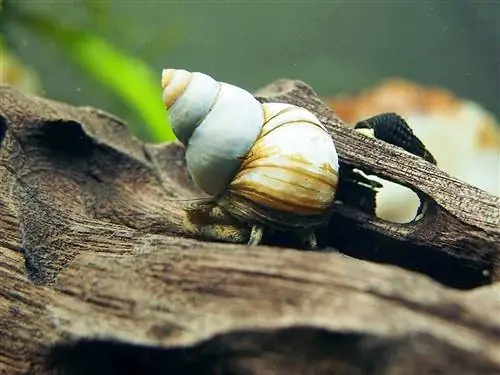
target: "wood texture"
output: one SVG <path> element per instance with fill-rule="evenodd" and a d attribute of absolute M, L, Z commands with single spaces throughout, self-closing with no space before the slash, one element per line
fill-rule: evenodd
<path fill-rule="evenodd" d="M 267 238 L 267 245 L 254 248 L 224 242 L 246 242 L 250 229 L 217 210 L 193 216 L 186 212 L 199 194 L 184 169 L 182 148 L 176 144 L 157 146 L 145 145 L 130 135 L 121 120 L 93 108 L 79 108 L 24 94 L 4 85 L 0 89 L 0 374 L 169 373 L 226 374 L 400 374 L 453 373 L 495 374 L 500 372 L 500 290 L 499 285 L 500 199 L 457 181 L 435 167 L 391 145 L 364 137 L 345 127 L 304 82 L 278 81 L 256 94 L 261 101 L 282 101 L 302 105 L 315 112 L 331 131 L 345 168 L 357 167 L 427 194 L 430 206 L 424 218 L 410 225 L 389 224 L 344 202 L 334 205 L 331 224 L 319 235 L 322 252 L 300 251 L 286 235 Z"/>

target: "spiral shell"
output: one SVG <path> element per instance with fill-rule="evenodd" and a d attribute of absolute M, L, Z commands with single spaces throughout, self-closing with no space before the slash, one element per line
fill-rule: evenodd
<path fill-rule="evenodd" d="M 163 100 L 169 110 L 170 120 L 176 136 L 186 147 L 186 159 L 187 167 L 196 185 L 205 192 L 218 197 L 220 205 L 236 217 L 253 222 L 281 222 L 294 227 L 322 222 L 328 207 L 333 203 L 337 186 L 339 166 L 337 152 L 331 136 L 315 115 L 303 108 L 293 105 L 281 103 L 259 103 L 252 94 L 238 87 L 217 81 L 202 73 L 192 73 L 184 70 L 164 69 L 162 75 Z"/>
<path fill-rule="evenodd" d="M 178 69 L 163 69 L 162 74 L 163 102 L 168 109 L 170 121 L 174 132 L 179 140 L 186 146 L 186 159 L 187 167 L 196 185 L 205 192 L 215 196 L 220 194 L 226 189 L 230 182 L 241 166 L 243 158 L 255 142 L 261 130 L 264 119 L 264 112 L 259 102 L 248 92 L 236 86 L 215 80 L 206 74 Z"/>
<path fill-rule="evenodd" d="M 262 105 L 265 113 L 265 120 L 261 133 L 245 159 L 239 171 L 229 185 L 229 193 L 240 196 L 260 205 L 282 212 L 287 212 L 302 215 L 311 215 L 322 214 L 333 202 L 338 181 L 338 172 L 339 168 L 338 157 L 332 138 L 317 117 L 307 110 L 293 105 L 277 103 L 267 103 Z"/>

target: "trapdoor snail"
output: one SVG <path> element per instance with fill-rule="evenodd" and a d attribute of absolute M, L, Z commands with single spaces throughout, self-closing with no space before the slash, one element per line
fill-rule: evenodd
<path fill-rule="evenodd" d="M 332 137 L 317 117 L 306 109 L 293 105 L 281 103 L 261 103 L 249 92 L 236 86 L 215 80 L 206 74 L 178 69 L 163 69 L 162 76 L 163 101 L 168 110 L 170 121 L 175 135 L 184 146 L 187 168 L 194 182 L 200 189 L 214 198 L 223 210 L 252 227 L 248 245 L 256 245 L 260 243 L 265 228 L 299 232 L 309 248 L 316 248 L 314 229 L 327 223 L 330 208 L 334 201 L 338 182 L 339 160 Z"/>

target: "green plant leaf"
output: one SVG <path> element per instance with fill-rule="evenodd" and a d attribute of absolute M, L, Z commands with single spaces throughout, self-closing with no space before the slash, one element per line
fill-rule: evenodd
<path fill-rule="evenodd" d="M 139 126 L 129 124 L 131 131 L 145 141 L 150 142 L 161 142 L 172 141 L 176 139 L 168 119 L 168 113 L 161 99 L 160 75 L 141 60 L 128 55 L 102 38 L 86 31 L 60 25 L 51 20 L 35 15 L 24 13 L 16 16 L 25 25 L 43 36 L 57 42 L 59 46 L 67 56 L 98 80 L 101 84 L 110 89 L 123 100 L 133 110 L 143 119 L 145 125 Z"/>

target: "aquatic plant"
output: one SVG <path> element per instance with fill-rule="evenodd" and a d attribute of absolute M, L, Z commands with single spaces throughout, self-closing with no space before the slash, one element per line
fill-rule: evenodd
<path fill-rule="evenodd" d="M 91 30 L 65 25 L 57 19 L 20 9 L 14 2 L 4 2 L 0 17 L 19 24 L 40 36 L 55 43 L 66 57 L 99 82 L 102 87 L 119 97 L 138 118 L 137 122 L 128 122 L 131 132 L 146 142 L 162 142 L 176 140 L 171 128 L 166 111 L 161 99 L 160 73 L 156 71 L 143 60 L 119 48 L 99 34 L 98 30 Z M 91 13 L 97 18 L 102 12 L 96 8 L 97 2 L 87 1 Z M 9 38 L 5 37 L 5 44 L 9 47 Z"/>

